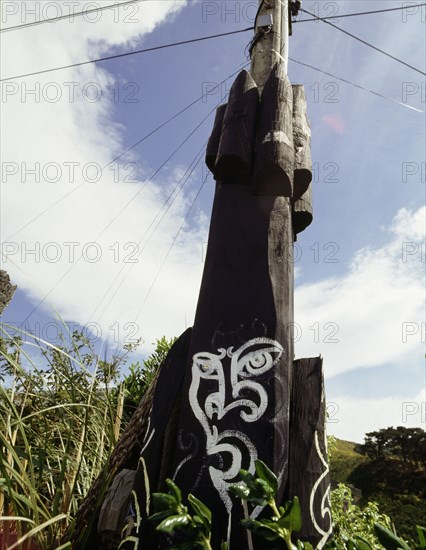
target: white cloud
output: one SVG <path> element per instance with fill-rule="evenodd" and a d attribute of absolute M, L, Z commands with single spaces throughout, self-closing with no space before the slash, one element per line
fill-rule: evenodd
<path fill-rule="evenodd" d="M 137 320 L 139 332 L 148 344 L 161 334 L 176 335 L 192 322 L 202 269 L 202 246 L 207 234 L 207 220 L 199 215 L 191 230 L 186 226 L 163 268 L 159 271 L 174 237 L 182 223 L 190 198 L 187 194 L 180 195 L 151 240 L 147 239 L 156 223 L 150 228 L 165 199 L 165 193 L 184 170 L 176 166 L 171 175 L 162 176 L 161 185 L 149 185 L 141 190 L 143 182 L 125 183 L 121 174 L 120 183 L 114 182 L 114 173 L 107 169 L 98 183 L 85 183 L 63 201 L 11 238 L 10 259 L 5 266 L 15 282 L 38 302 L 49 293 L 47 301 L 65 319 L 77 320 L 82 324 L 97 320 L 105 335 L 115 335 L 118 326 L 120 339 L 127 337 L 154 279 L 158 278 Z M 424 208 L 414 212 L 402 208 L 388 231 L 389 241 L 383 248 L 366 247 L 356 253 L 346 275 L 298 287 L 296 291 L 296 320 L 302 334 L 296 345 L 298 356 L 324 355 L 326 376 L 331 376 L 356 368 L 417 359 L 421 353 L 422 299 L 423 295 L 421 250 L 411 254 L 423 239 Z M 7 204 L 2 213 L 2 240 L 12 235 L 33 218 L 80 185 L 84 167 L 94 162 L 103 167 L 122 150 L 124 128 L 112 121 L 115 105 L 111 100 L 90 102 L 82 94 L 83 86 L 95 82 L 103 92 L 116 78 L 103 66 L 87 65 L 82 67 L 3 84 L 2 92 L 9 94 L 2 106 L 3 135 L 8 135 L 2 142 L 2 163 L 17 174 L 6 174 L 7 182 L 2 185 L 2 197 Z M 141 38 L 174 15 L 186 4 L 180 0 L 154 1 L 140 3 L 137 23 L 115 23 L 113 13 L 105 10 L 96 24 L 81 19 L 2 34 L 3 77 L 96 57 L 119 46 L 139 44 Z M 46 168 L 50 162 L 59 165 L 63 171 L 58 183 L 41 182 L 35 185 L 33 175 L 28 174 L 27 183 L 22 183 L 22 161 L 30 168 L 40 165 L 41 179 L 54 178 L 55 167 Z M 147 231 L 138 248 L 143 251 L 137 264 L 123 262 L 133 259 L 131 243 L 140 240 Z M 402 341 L 403 322 L 417 324 L 419 330 Z M 30 255 L 23 261 L 24 246 L 33 248 L 39 243 L 38 262 Z M 70 184 L 66 162 L 77 162 L 75 182 Z M 46 243 L 58 243 L 63 256 L 57 263 L 49 260 L 55 253 L 55 245 L 46 248 Z M 402 262 L 403 242 L 414 244 L 406 263 Z M 58 85 L 63 96 L 59 102 L 47 101 Z M 29 94 L 24 102 L 26 82 L 28 89 L 35 89 L 40 101 Z M 76 243 L 74 263 L 68 261 L 72 242 Z M 132 201 L 112 225 L 106 226 L 133 197 Z M 146 160 L 137 158 L 145 174 L 150 169 Z M 19 12 L 6 25 L 22 23 Z M 88 259 L 100 250 L 100 261 L 91 263 Z M 69 101 L 70 85 L 75 91 L 74 103 Z M 85 257 L 76 264 L 86 244 Z M 343 35 L 336 33 L 336 41 L 343 41 Z M 95 241 L 99 248 L 86 246 Z M 93 85 L 86 93 L 97 91 Z"/>
<path fill-rule="evenodd" d="M 192 200 L 193 191 L 179 194 L 156 231 L 166 197 L 183 174 L 186 167 L 178 166 L 162 175 L 160 181 L 146 185 L 145 177 L 153 172 L 146 160 L 128 154 L 126 160 L 138 160 L 144 179 L 132 175 L 133 165 L 126 169 L 122 165 L 116 182 L 117 170 L 100 170 L 122 150 L 124 128 L 112 120 L 117 107 L 107 89 L 116 83 L 112 74 L 95 64 L 81 67 L 2 83 L 2 133 L 9 138 L 2 141 L 2 241 L 10 239 L 2 250 L 8 253 L 3 264 L 15 282 L 38 303 L 46 296 L 45 305 L 58 312 L 64 320 L 76 320 L 83 324 L 94 321 L 99 323 L 103 336 L 125 338 L 134 334 L 134 320 L 140 326 L 136 336 L 142 335 L 148 344 L 161 334 L 176 335 L 192 322 L 202 267 L 202 242 L 206 240 L 207 220 L 194 209 L 192 216 L 196 221 L 192 230 L 185 226 L 164 267 L 160 268 Z M 173 17 L 187 2 L 170 0 L 166 2 L 148 1 L 135 5 L 138 10 L 102 11 L 96 24 L 81 18 L 6 33 L 2 36 L 3 78 L 36 70 L 73 63 L 98 56 L 119 46 L 139 44 L 142 37 Z M 6 26 L 32 21 L 29 8 L 41 9 L 41 2 L 16 2 L 17 13 L 6 20 Z M 137 318 L 152 283 L 158 275 L 158 280 Z M 53 3 L 64 13 L 69 9 L 68 3 Z M 37 19 L 58 15 L 52 11 L 38 14 Z M 90 101 L 100 91 L 103 100 Z M 189 180 L 189 186 L 199 176 L 195 173 Z"/>
<path fill-rule="evenodd" d="M 424 341 L 424 273 L 425 251 L 424 247 L 425 207 L 413 212 L 401 208 L 388 231 L 390 238 L 381 249 L 370 246 L 358 251 L 353 258 L 347 273 L 340 277 L 299 286 L 295 293 L 296 321 L 296 350 L 298 356 L 324 355 L 325 376 L 330 377 L 360 367 L 369 367 L 385 364 L 400 364 L 404 361 L 417 361 L 423 355 Z"/>
<path fill-rule="evenodd" d="M 366 433 L 391 426 L 418 427 L 425 429 L 426 425 L 426 395 L 424 389 L 415 396 L 397 397 L 391 397 L 376 399 L 355 399 L 348 396 L 338 397 L 328 404 L 328 409 L 330 416 L 327 423 L 327 433 L 346 440 L 362 443 Z"/>

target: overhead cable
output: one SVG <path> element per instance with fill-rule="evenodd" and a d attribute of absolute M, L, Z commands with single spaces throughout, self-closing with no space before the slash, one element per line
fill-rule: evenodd
<path fill-rule="evenodd" d="M 252 26 L 247 28 L 234 31 L 201 37 L 162 45 L 114 55 L 104 57 L 75 63 L 28 73 L 16 75 L 1 79 L 0 82 L 20 79 L 28 77 L 76 67 L 99 62 L 145 53 L 173 47 L 183 45 L 199 42 L 226 36 L 234 35 L 252 30 Z"/>
<path fill-rule="evenodd" d="M 318 16 L 304 9 L 300 8 L 301 11 L 308 14 L 338 30 L 346 35 L 351 37 L 356 40 L 373 49 L 398 62 L 425 76 L 426 76 L 426 72 L 422 71 L 419 69 L 390 54 L 355 35 L 330 22 L 325 19 Z"/>
<path fill-rule="evenodd" d="M 324 70 L 311 65 L 289 57 L 289 59 L 293 62 L 312 69 L 319 72 L 341 81 L 355 87 L 363 90 L 370 93 L 397 104 L 410 109 L 424 114 L 426 112 L 407 104 L 384 95 L 378 92 L 371 90 L 360 85 L 338 76 Z"/>
<path fill-rule="evenodd" d="M 391 8 L 352 13 L 348 14 L 343 14 L 321 17 L 324 21 L 328 20 L 345 18 L 357 16 L 361 16 L 374 14 L 381 13 L 397 11 L 406 10 L 413 7 L 425 7 L 426 3 L 421 4 L 409 4 L 402 6 Z M 314 21 L 318 21 L 317 15 L 312 18 L 308 19 L 293 20 L 291 24 L 309 22 Z"/>
<path fill-rule="evenodd" d="M 2 28 L 0 29 L 0 33 L 3 32 L 13 31 L 35 26 L 47 23 L 55 23 L 59 21 L 67 19 L 71 19 L 75 17 L 85 16 L 92 13 L 96 12 L 100 12 L 109 9 L 114 9 L 146 1 L 147 0 L 128 0 L 120 3 L 116 3 L 111 5 L 104 6 L 100 6 L 96 8 L 85 10 L 78 12 L 66 14 L 59 16 L 38 20 L 33 22 L 25 23 L 8 27 Z"/>

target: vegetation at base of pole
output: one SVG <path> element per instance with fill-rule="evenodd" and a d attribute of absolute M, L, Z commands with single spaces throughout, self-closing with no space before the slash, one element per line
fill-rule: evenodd
<path fill-rule="evenodd" d="M 241 481 L 230 487 L 230 493 L 244 501 L 269 508 L 271 517 L 259 519 L 246 519 L 240 520 L 243 526 L 265 541 L 262 545 L 262 549 L 277 548 L 276 541 L 282 541 L 282 550 L 315 550 L 309 542 L 298 540 L 292 543 L 293 535 L 302 529 L 302 518 L 300 506 L 297 497 L 279 507 L 275 499 L 278 485 L 276 476 L 261 460 L 255 460 L 256 471 L 254 475 L 244 470 L 240 470 Z M 411 546 L 392 530 L 389 518 L 379 513 L 376 505 L 372 503 L 367 510 L 361 511 L 351 503 L 349 510 L 344 511 L 343 501 L 347 504 L 350 493 L 345 485 L 340 485 L 332 500 L 333 508 L 341 509 L 344 513 L 333 516 L 333 525 L 335 532 L 331 540 L 326 543 L 323 550 L 426 550 L 426 528 L 417 526 L 418 544 Z M 188 495 L 188 501 L 195 514 L 191 516 L 188 511 L 188 507 L 182 504 L 182 493 L 175 483 L 168 479 L 169 493 L 153 493 L 155 514 L 148 519 L 158 524 L 156 529 L 170 535 L 178 534 L 184 540 L 170 548 L 184 550 L 210 549 L 210 537 L 212 513 L 203 503 L 192 495 Z M 354 524 L 348 536 L 348 523 Z M 226 549 L 226 543 L 222 543 L 222 550 Z M 268 543 L 275 543 L 271 547 Z M 337 507 L 337 501 L 341 506 Z"/>
<path fill-rule="evenodd" d="M 188 494 L 188 503 L 193 513 L 190 514 L 187 506 L 182 503 L 182 495 L 180 490 L 172 480 L 168 479 L 166 481 L 169 488 L 169 493 L 152 493 L 153 505 L 155 513 L 149 518 L 152 522 L 157 523 L 156 530 L 169 535 L 177 534 L 185 540 L 181 543 L 176 544 L 169 548 L 184 550 L 194 549 L 202 550 L 213 550 L 210 543 L 211 537 L 211 524 L 212 514 L 208 507 L 206 506 L 192 494 Z M 221 548 L 226 550 L 226 545 Z"/>
<path fill-rule="evenodd" d="M 0 539 L 32 543 L 37 550 L 66 549 L 72 545 L 62 536 L 73 532 L 77 510 L 97 476 L 102 472 L 104 488 L 109 487 L 108 466 L 110 457 L 116 443 L 135 408 L 152 382 L 174 339 L 162 338 L 156 342 L 155 351 L 147 360 L 126 366 L 137 343 L 125 346 L 122 352 L 109 358 L 100 358 L 87 335 L 77 331 L 70 333 L 63 322 L 62 330 L 53 343 L 5 325 L 0 325 Z M 329 548 L 379 550 L 383 548 L 426 549 L 425 530 L 415 525 L 422 524 L 426 507 L 424 490 L 425 484 L 424 434 L 410 428 L 396 427 L 366 434 L 365 456 L 358 453 L 364 449 L 353 443 L 337 440 L 329 446 L 332 479 L 344 482 L 331 491 L 334 535 Z M 192 519 L 198 526 L 204 518 L 203 531 L 207 541 L 207 513 L 200 503 L 192 498 L 185 504 Z M 258 467 L 254 479 L 264 479 L 256 485 L 266 491 L 264 495 L 271 503 L 275 477 Z M 283 510 L 270 507 L 269 521 L 277 523 Z M 348 482 L 362 489 L 362 497 L 351 491 Z M 384 511 L 391 516 L 400 535 L 396 542 L 392 523 Z M 281 541 L 286 548 L 286 541 L 280 537 L 273 542 L 265 541 L 264 548 Z M 406 438 L 411 439 L 421 435 L 415 446 L 406 444 Z M 306 543 L 299 542 L 297 548 L 310 548 Z M 267 530 L 268 536 L 277 528 L 269 525 Z M 288 504 L 283 507 L 285 515 L 290 508 Z M 293 515 L 298 507 L 293 501 Z"/>
<path fill-rule="evenodd" d="M 58 320 L 59 331 L 53 345 L 31 333 L 0 323 L 0 547 L 10 541 L 28 544 L 37 549 L 71 548 L 71 544 L 61 540 L 65 532 L 72 533 L 77 510 L 98 475 L 104 472 L 104 487 L 109 486 L 108 463 L 112 452 L 131 414 L 134 403 L 139 403 L 173 341 L 163 338 L 157 342 L 155 351 L 144 363 L 131 365 L 127 376 L 122 376 L 125 365 L 138 342 L 124 346 L 122 352 L 108 359 L 102 359 L 96 352 L 89 335 L 76 331 L 70 332 L 66 324 Z"/>
<path fill-rule="evenodd" d="M 246 519 L 242 520 L 242 525 L 258 536 L 268 541 L 274 541 L 281 539 L 289 550 L 294 549 L 291 541 L 293 532 L 301 531 L 302 523 L 302 514 L 297 496 L 291 501 L 286 502 L 283 506 L 278 506 L 275 500 L 276 494 L 278 487 L 278 481 L 274 473 L 260 460 L 256 460 L 255 463 L 256 476 L 243 469 L 240 472 L 241 482 L 230 487 L 230 493 L 242 499 L 255 505 L 268 506 L 273 515 L 269 518 L 263 519 Z M 311 544 L 302 548 L 312 548 Z"/>

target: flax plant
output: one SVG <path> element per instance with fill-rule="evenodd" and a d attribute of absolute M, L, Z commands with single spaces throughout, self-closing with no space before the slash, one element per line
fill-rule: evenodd
<path fill-rule="evenodd" d="M 122 428 L 124 388 L 118 381 L 121 367 L 128 353 L 108 361 L 99 359 L 88 338 L 80 332 L 67 333 L 66 324 L 58 344 L 52 344 L 26 332 L 13 330 L 5 325 L 0 326 L 0 531 L 5 540 L 11 532 L 20 539 L 8 549 L 20 548 L 24 541 L 32 541 L 36 549 L 71 548 L 69 543 L 59 544 L 64 531 L 72 532 L 73 518 L 79 505 L 100 472 L 105 467 Z"/>

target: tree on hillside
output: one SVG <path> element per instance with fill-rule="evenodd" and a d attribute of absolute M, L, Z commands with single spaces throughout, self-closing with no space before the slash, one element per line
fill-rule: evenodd
<path fill-rule="evenodd" d="M 370 458 L 393 457 L 402 458 L 403 461 L 412 463 L 418 466 L 422 463 L 426 462 L 426 432 L 420 428 L 408 428 L 401 426 L 396 427 L 398 428 L 390 427 L 367 433 L 363 445 L 358 445 L 356 449 L 357 451 L 370 457 Z"/>

